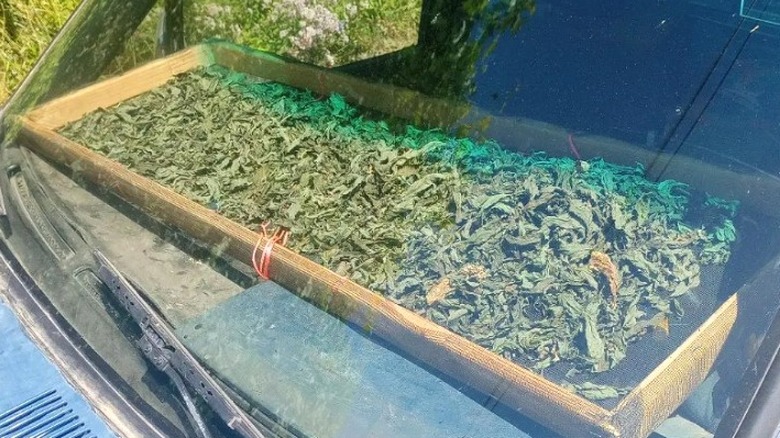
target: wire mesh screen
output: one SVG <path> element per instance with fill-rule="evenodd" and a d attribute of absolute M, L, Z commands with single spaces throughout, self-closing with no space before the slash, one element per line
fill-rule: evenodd
<path fill-rule="evenodd" d="M 557 383 L 566 380 L 578 383 L 589 381 L 606 385 L 634 388 L 665 360 L 708 319 L 722 303 L 717 294 L 724 268 L 706 268 L 702 274 L 702 285 L 688 294 L 681 300 L 685 309 L 685 315 L 677 320 L 671 320 L 668 333 L 654 332 L 628 346 L 626 358 L 613 369 L 594 375 L 583 374 L 567 377 L 566 373 L 571 369 L 565 363 L 546 369 L 543 376 Z M 605 408 L 615 408 L 621 401 L 621 397 L 594 401 Z"/>

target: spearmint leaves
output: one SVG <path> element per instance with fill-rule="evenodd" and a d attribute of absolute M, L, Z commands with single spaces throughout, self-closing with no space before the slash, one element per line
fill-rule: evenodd
<path fill-rule="evenodd" d="M 509 152 L 495 142 L 453 137 L 443 132 L 378 119 L 376 115 L 350 105 L 340 95 L 321 96 L 213 66 L 179 76 L 164 86 L 105 110 L 99 110 L 63 128 L 60 133 L 252 229 L 267 220 L 292 229 L 288 247 L 496 353 L 541 372 L 558 363 L 566 363 L 575 374 L 601 373 L 623 361 L 629 344 L 651 331 L 669 333 L 669 319 L 685 317 L 678 298 L 698 286 L 703 265 L 726 263 L 738 234 L 732 221 L 739 204 L 707 195 L 697 208 L 708 213 L 706 220 L 693 223 L 685 220 L 694 199 L 691 188 L 677 181 L 652 182 L 644 177 L 644 168 L 619 166 L 600 159 L 580 161 L 537 153 L 526 155 Z M 566 386 L 593 401 L 618 397 L 629 390 L 586 382 Z"/>

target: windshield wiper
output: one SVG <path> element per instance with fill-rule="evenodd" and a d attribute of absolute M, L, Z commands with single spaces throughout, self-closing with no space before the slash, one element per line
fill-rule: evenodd
<path fill-rule="evenodd" d="M 253 438 L 264 438 L 263 434 L 245 412 L 236 404 L 178 339 L 169 325 L 144 299 L 136 287 L 121 274 L 101 252 L 94 251 L 99 264 L 98 277 L 107 285 L 111 292 L 140 328 L 143 336 L 136 342 L 147 359 L 158 369 L 168 376 L 180 392 L 192 421 L 201 438 L 211 438 L 210 433 L 194 402 L 185 382 L 196 392 L 229 427 L 244 437 Z"/>

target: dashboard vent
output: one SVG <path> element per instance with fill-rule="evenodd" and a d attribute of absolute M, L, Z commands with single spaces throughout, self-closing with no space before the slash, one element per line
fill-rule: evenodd
<path fill-rule="evenodd" d="M 0 437 L 7 438 L 94 438 L 94 434 L 85 425 L 62 398 L 55 390 L 49 390 L 30 399 L 0 414 Z"/>

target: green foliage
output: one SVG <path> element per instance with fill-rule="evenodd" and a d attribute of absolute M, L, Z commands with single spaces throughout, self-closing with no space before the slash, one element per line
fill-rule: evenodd
<path fill-rule="evenodd" d="M 186 15 L 189 44 L 195 44 L 208 38 L 224 38 L 240 44 L 285 55 L 326 66 L 336 65 L 393 51 L 415 43 L 421 5 L 421 0 L 280 0 L 276 1 L 258 0 L 226 0 L 218 1 L 196 0 L 187 4 Z"/>
<path fill-rule="evenodd" d="M 501 36 L 507 33 L 516 33 L 535 10 L 535 0 L 499 0 L 495 1 L 481 0 L 428 0 L 423 6 L 418 47 L 402 63 L 403 67 L 392 72 L 397 76 L 391 79 L 398 83 L 422 91 L 429 95 L 444 96 L 453 99 L 465 99 L 474 89 L 474 79 L 479 61 L 486 58 L 495 48 Z M 480 67 L 484 69 L 491 68 L 488 62 Z"/>
<path fill-rule="evenodd" d="M 69 15 L 79 2 L 79 0 L 0 0 L 0 105 L 9 96 L 11 92 L 23 79 Z"/>
<path fill-rule="evenodd" d="M 226 39 L 239 44 L 288 56 L 325 66 L 337 65 L 386 53 L 412 45 L 416 42 L 421 4 L 421 0 L 289 0 L 272 1 L 254 0 L 194 0 L 185 2 L 185 41 L 187 45 L 194 45 L 210 39 Z M 158 4 L 128 42 L 124 54 L 115 61 L 107 73 L 113 74 L 124 71 L 155 58 L 155 34 L 162 9 Z"/>
<path fill-rule="evenodd" d="M 337 95 L 324 97 L 214 67 L 183 76 L 160 88 L 108 110 L 98 111 L 65 128 L 62 133 L 251 228 L 268 219 L 292 229 L 290 247 L 499 354 L 541 370 L 563 360 L 576 372 L 601 372 L 612 368 L 625 358 L 627 344 L 651 330 L 669 330 L 668 318 L 683 316 L 678 298 L 699 285 L 702 264 L 725 262 L 736 235 L 728 202 L 707 201 L 711 211 L 704 226 L 687 221 L 690 187 L 675 181 L 652 182 L 643 177 L 643 168 L 614 165 L 598 159 L 584 162 L 541 154 L 521 155 L 503 150 L 500 145 L 371 119 Z M 585 383 L 571 388 L 592 399 L 620 396 L 626 390 Z"/>
<path fill-rule="evenodd" d="M 709 207 L 713 207 L 722 210 L 726 214 L 731 217 L 735 216 L 739 207 L 739 201 L 735 200 L 731 201 L 727 201 L 723 199 L 706 194 L 706 199 L 704 205 Z"/>

